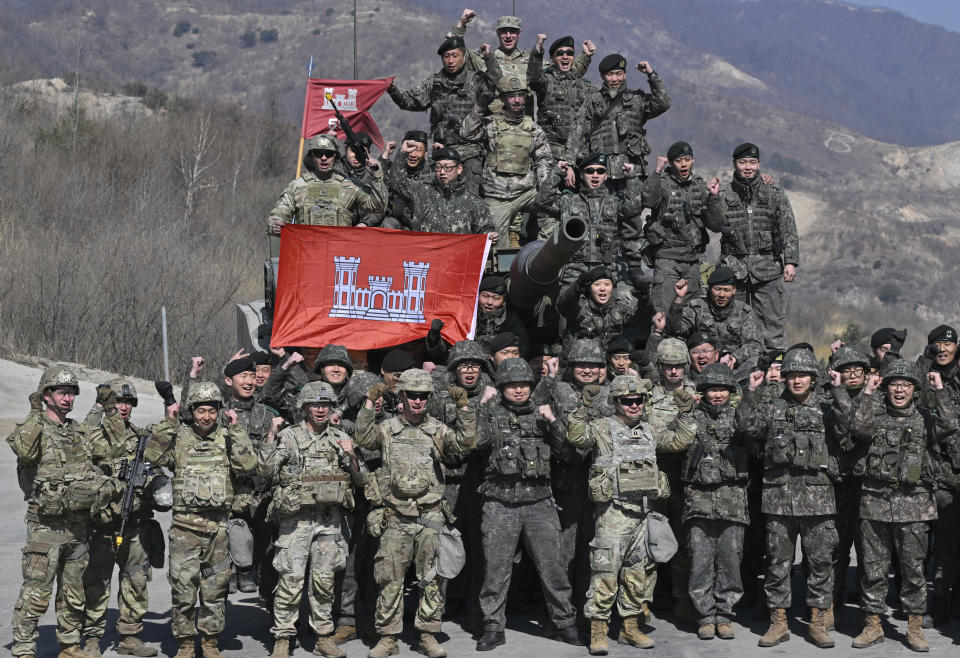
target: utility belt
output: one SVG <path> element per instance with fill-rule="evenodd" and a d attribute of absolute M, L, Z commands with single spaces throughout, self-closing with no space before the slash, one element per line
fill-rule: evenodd
<path fill-rule="evenodd" d="M 182 511 L 173 511 L 171 526 L 204 533 L 214 533 L 225 527 L 229 518 L 230 514 L 229 510 Z"/>

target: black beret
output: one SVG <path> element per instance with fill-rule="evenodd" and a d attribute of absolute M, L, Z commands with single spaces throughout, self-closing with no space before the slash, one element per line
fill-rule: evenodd
<path fill-rule="evenodd" d="M 728 285 L 736 283 L 736 277 L 734 272 L 730 267 L 724 266 L 716 268 L 709 276 L 707 282 L 708 287 L 715 285 Z"/>
<path fill-rule="evenodd" d="M 616 53 L 605 56 L 601 61 L 598 68 L 600 73 L 603 74 L 612 70 L 619 69 L 626 70 L 626 60 L 622 55 Z"/>
<path fill-rule="evenodd" d="M 898 331 L 891 327 L 885 327 L 878 330 L 872 335 L 870 345 L 873 350 L 885 344 L 890 343 L 892 351 L 898 352 L 905 342 L 908 330 L 904 329 Z"/>
<path fill-rule="evenodd" d="M 519 346 L 519 341 L 517 335 L 511 332 L 505 332 L 496 335 L 488 342 L 488 352 L 491 354 L 495 353 L 505 348 L 513 346 Z"/>
<path fill-rule="evenodd" d="M 800 342 L 791 346 L 787 349 L 787 353 L 788 352 L 795 349 L 801 349 L 806 350 L 812 353 L 814 352 L 814 348 L 810 343 L 806 342 Z"/>
<path fill-rule="evenodd" d="M 777 350 L 772 350 L 762 355 L 758 358 L 757 365 L 758 369 L 765 371 L 769 369 L 773 363 L 782 363 L 784 352 Z"/>
<path fill-rule="evenodd" d="M 958 342 L 957 332 L 953 327 L 943 324 L 942 324 L 932 330 L 928 335 L 928 345 L 937 342 Z"/>
<path fill-rule="evenodd" d="M 506 282 L 503 277 L 491 275 L 483 276 L 478 290 L 490 292 L 501 295 L 506 294 Z"/>
<path fill-rule="evenodd" d="M 580 158 L 577 163 L 577 168 L 581 170 L 589 166 L 596 164 L 606 167 L 607 165 L 607 157 L 604 153 L 594 152 Z"/>
<path fill-rule="evenodd" d="M 746 158 L 754 158 L 759 159 L 759 150 L 757 146 L 751 143 L 743 143 L 735 148 L 732 155 L 733 159 Z"/>
<path fill-rule="evenodd" d="M 668 160 L 672 160 L 681 156 L 687 156 L 685 155 L 693 156 L 692 148 L 690 144 L 684 141 L 678 141 L 670 146 L 667 152 L 667 156 Z"/>
<path fill-rule="evenodd" d="M 405 133 L 403 137 L 403 141 L 413 141 L 421 143 L 425 145 L 428 144 L 428 136 L 426 132 L 419 130 L 410 130 Z"/>
<path fill-rule="evenodd" d="M 409 353 L 401 349 L 394 349 L 385 355 L 381 363 L 381 370 L 384 372 L 402 372 L 409 369 L 417 367 L 416 361 Z"/>
<path fill-rule="evenodd" d="M 254 359 L 250 356 L 246 356 L 229 362 L 224 368 L 224 376 L 228 377 L 232 377 L 240 373 L 250 371 L 255 371 L 257 365 Z"/>
<path fill-rule="evenodd" d="M 279 364 L 280 358 L 276 355 L 270 352 L 260 351 L 256 351 L 251 354 L 251 357 L 256 365 L 268 365 L 275 366 Z"/>
<path fill-rule="evenodd" d="M 568 47 L 573 48 L 575 44 L 573 37 L 568 35 L 560 38 L 556 40 L 550 45 L 549 50 L 549 55 L 553 56 L 556 50 L 562 47 Z"/>
<path fill-rule="evenodd" d="M 579 276 L 578 281 L 580 285 L 585 287 L 590 285 L 596 281 L 602 279 L 609 279 L 612 281 L 612 275 L 609 268 L 604 265 L 599 265 L 586 272 L 583 273 Z"/>
<path fill-rule="evenodd" d="M 629 353 L 633 350 L 633 346 L 629 340 L 622 336 L 617 336 L 609 341 L 606 347 L 606 355 Z"/>
<path fill-rule="evenodd" d="M 716 347 L 717 345 L 716 339 L 710 334 L 704 331 L 695 331 L 689 335 L 686 340 L 686 347 L 689 349 L 705 344 L 709 344 L 712 346 Z"/>
<path fill-rule="evenodd" d="M 437 162 L 443 160 L 451 160 L 459 164 L 462 162 L 462 157 L 456 149 L 452 147 L 442 147 L 444 148 L 434 150 L 431 157 L 434 162 Z"/>
<path fill-rule="evenodd" d="M 465 49 L 465 43 L 463 38 L 459 36 L 450 36 L 445 39 L 438 48 L 437 54 L 442 56 L 447 51 L 455 49 Z"/>
<path fill-rule="evenodd" d="M 532 359 L 540 357 L 551 357 L 555 356 L 553 349 L 550 345 L 542 343 L 536 343 L 530 347 L 528 355 L 527 354 L 528 359 Z"/>

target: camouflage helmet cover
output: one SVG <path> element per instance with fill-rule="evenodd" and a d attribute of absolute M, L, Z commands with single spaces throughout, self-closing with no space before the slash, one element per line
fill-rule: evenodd
<path fill-rule="evenodd" d="M 62 367 L 50 367 L 45 369 L 41 376 L 37 391 L 43 393 L 47 388 L 68 387 L 72 387 L 75 392 L 79 392 L 79 384 L 76 375 L 69 369 Z"/>
<path fill-rule="evenodd" d="M 308 139 L 304 147 L 304 151 L 307 155 L 313 151 L 333 151 L 338 152 L 338 145 L 334 136 L 325 133 L 321 133 L 313 136 Z"/>
<path fill-rule="evenodd" d="M 381 377 L 371 372 L 360 372 L 348 380 L 345 389 L 346 400 L 349 407 L 354 408 L 358 406 L 362 401 L 366 399 L 367 392 L 371 386 L 381 381 Z"/>
<path fill-rule="evenodd" d="M 191 408 L 202 405 L 207 405 L 219 407 L 222 406 L 223 398 L 220 390 L 216 384 L 212 382 L 202 382 L 193 386 L 189 389 L 186 401 L 187 406 Z"/>
<path fill-rule="evenodd" d="M 400 376 L 399 381 L 399 391 L 421 392 L 434 393 L 434 388 L 432 378 L 428 372 L 419 368 L 412 368 L 404 371 Z"/>
<path fill-rule="evenodd" d="M 312 381 L 307 383 L 303 386 L 296 399 L 296 406 L 298 409 L 307 404 L 322 402 L 324 401 L 332 403 L 336 402 L 336 395 L 331 387 L 328 383 L 320 381 Z"/>
<path fill-rule="evenodd" d="M 480 363 L 483 370 L 489 370 L 490 359 L 488 355 L 481 344 L 473 340 L 463 340 L 455 343 L 452 347 L 449 354 L 447 364 L 450 371 L 455 370 L 460 363 L 466 361 L 476 361 Z"/>
<path fill-rule="evenodd" d="M 881 373 L 883 385 L 887 385 L 891 379 L 904 379 L 912 382 L 916 386 L 921 385 L 921 378 L 920 371 L 914 363 L 904 359 L 894 359 L 886 362 Z"/>
<path fill-rule="evenodd" d="M 328 344 L 322 348 L 315 358 L 314 365 L 314 371 L 319 373 L 323 366 L 333 364 L 343 365 L 347 369 L 348 374 L 352 374 L 353 367 L 351 358 L 347 350 L 344 346 L 335 344 Z"/>
<path fill-rule="evenodd" d="M 793 349 L 788 351 L 784 357 L 780 372 L 784 375 L 791 373 L 807 373 L 816 376 L 820 373 L 816 358 L 813 353 L 806 349 Z"/>
<path fill-rule="evenodd" d="M 106 383 L 116 395 L 118 400 L 124 399 L 133 400 L 133 407 L 137 406 L 138 400 L 137 392 L 133 384 L 130 380 L 122 378 L 115 378 Z"/>
<path fill-rule="evenodd" d="M 850 365 L 861 365 L 865 367 L 870 367 L 870 361 L 869 357 L 853 347 L 841 346 L 837 352 L 831 365 L 833 369 L 838 370 Z"/>
<path fill-rule="evenodd" d="M 713 387 L 725 387 L 732 391 L 737 389 L 737 384 L 732 371 L 727 365 L 720 363 L 712 363 L 705 366 L 698 376 L 696 382 L 696 389 L 701 392 Z"/>
<path fill-rule="evenodd" d="M 661 364 L 667 364 L 676 365 L 689 363 L 690 357 L 685 343 L 675 338 L 666 338 L 659 343 L 656 352 L 656 361 Z"/>
<path fill-rule="evenodd" d="M 594 364 L 602 366 L 606 364 L 606 359 L 604 350 L 597 341 L 590 339 L 576 339 L 572 344 L 568 352 L 567 357 L 568 362 L 573 363 L 585 363 Z"/>
<path fill-rule="evenodd" d="M 610 388 L 610 397 L 615 398 L 630 395 L 641 395 L 646 396 L 650 394 L 653 388 L 652 384 L 649 380 L 641 378 L 635 375 L 619 375 L 613 379 Z"/>
<path fill-rule="evenodd" d="M 496 384 L 499 387 L 512 383 L 526 383 L 533 384 L 535 380 L 533 372 L 528 362 L 520 358 L 507 358 L 498 365 L 496 372 Z"/>
<path fill-rule="evenodd" d="M 525 81 L 518 77 L 514 76 L 503 76 L 499 81 L 497 85 L 498 94 L 508 94 L 518 92 L 528 93 L 529 89 Z"/>

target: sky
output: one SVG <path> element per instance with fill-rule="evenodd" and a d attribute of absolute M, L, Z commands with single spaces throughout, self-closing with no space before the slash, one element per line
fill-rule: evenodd
<path fill-rule="evenodd" d="M 923 22 L 939 25 L 956 32 L 960 32 L 960 1 L 956 0 L 844 0 L 851 4 L 869 7 L 884 7 L 896 10 L 910 17 Z"/>

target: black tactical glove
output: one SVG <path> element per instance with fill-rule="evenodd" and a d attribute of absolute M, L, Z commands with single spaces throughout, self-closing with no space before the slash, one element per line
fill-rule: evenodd
<path fill-rule="evenodd" d="M 28 396 L 29 401 L 31 406 L 31 412 L 43 411 L 43 394 L 39 391 L 35 391 Z"/>
<path fill-rule="evenodd" d="M 437 345 L 441 340 L 441 330 L 444 325 L 443 321 L 439 319 L 435 319 L 431 322 L 431 326 L 426 338 L 426 342 L 431 345 Z"/>
<path fill-rule="evenodd" d="M 496 95 L 493 91 L 489 90 L 485 90 L 480 93 L 479 98 L 479 102 L 480 106 L 484 108 L 494 101 Z"/>
<path fill-rule="evenodd" d="M 684 388 L 681 388 L 674 391 L 674 398 L 681 413 L 687 413 L 693 410 L 695 403 L 695 399 L 692 393 Z"/>
<path fill-rule="evenodd" d="M 464 388 L 457 386 L 449 386 L 448 392 L 457 408 L 467 406 L 469 398 L 467 392 Z"/>
<path fill-rule="evenodd" d="M 176 399 L 174 393 L 173 385 L 169 382 L 165 381 L 156 381 L 155 386 L 158 393 L 162 398 L 166 408 L 176 404 Z"/>
<path fill-rule="evenodd" d="M 367 398 L 371 401 L 375 403 L 378 399 L 382 397 L 389 387 L 383 382 L 377 382 L 368 389 Z"/>
<path fill-rule="evenodd" d="M 591 406 L 595 400 L 600 396 L 601 391 L 601 387 L 595 384 L 591 384 L 586 386 L 585 386 L 582 392 L 582 399 L 585 406 Z"/>

